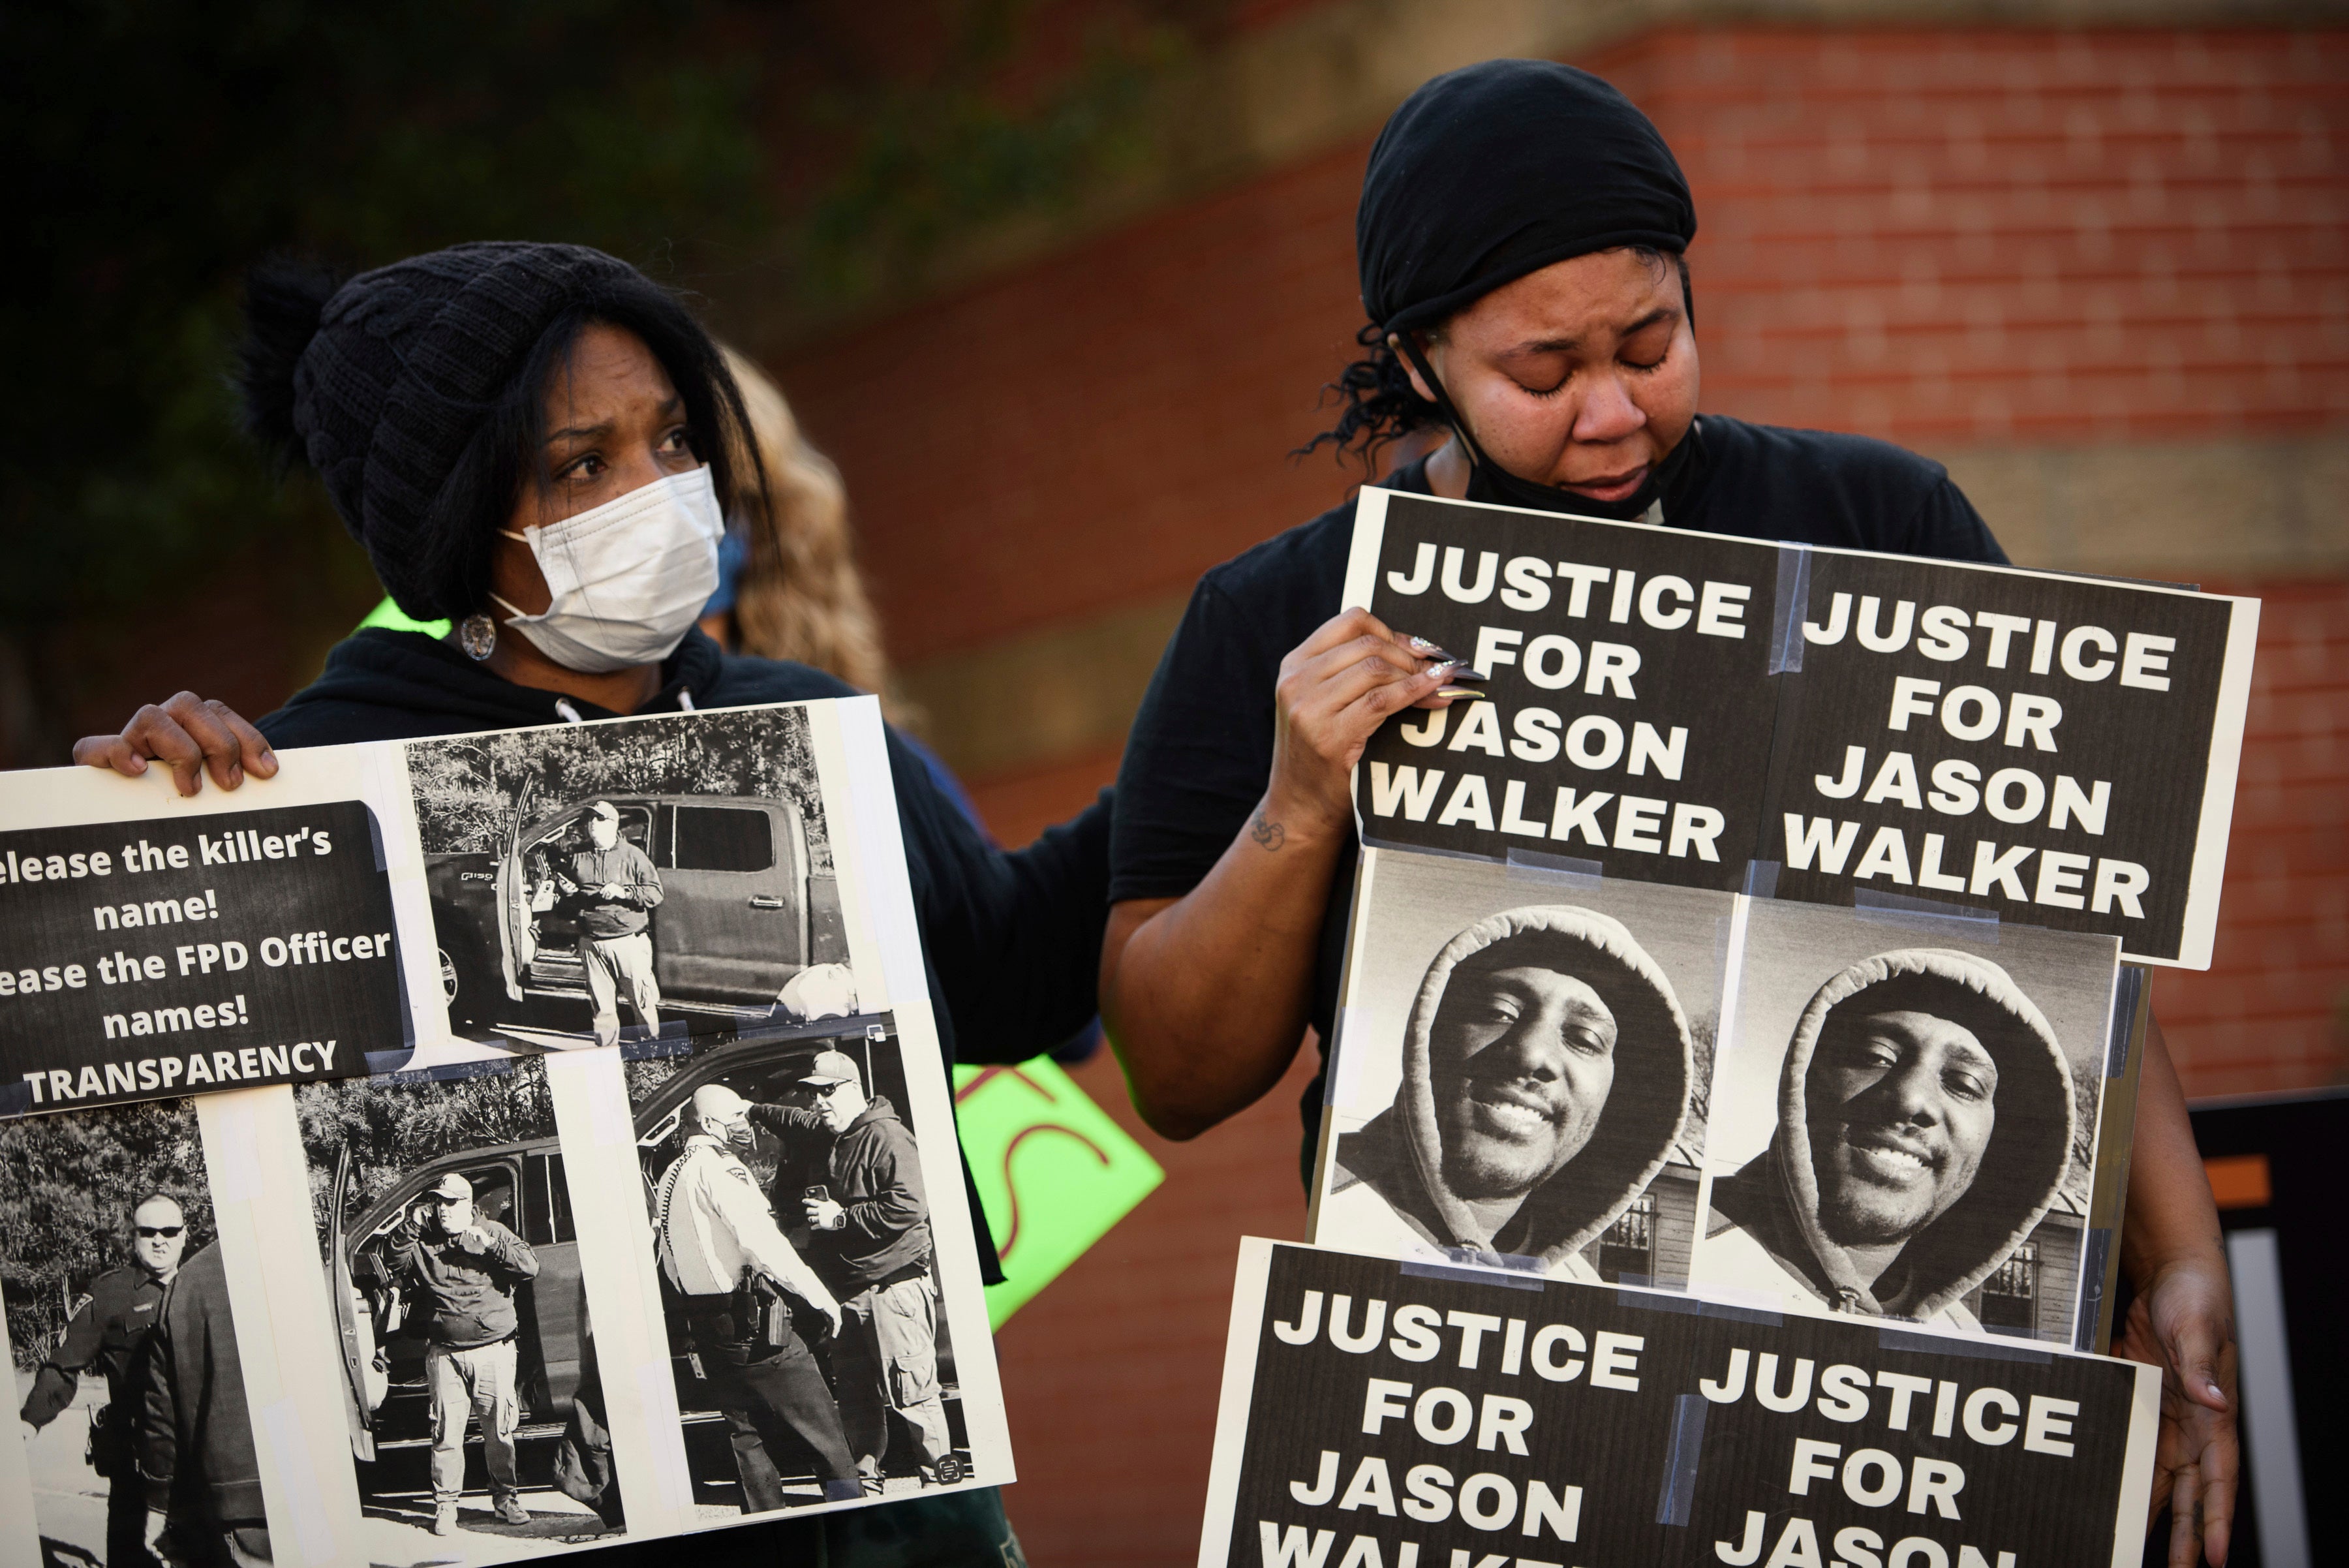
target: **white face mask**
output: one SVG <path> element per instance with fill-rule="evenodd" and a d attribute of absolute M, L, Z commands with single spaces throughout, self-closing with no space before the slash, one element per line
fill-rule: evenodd
<path fill-rule="evenodd" d="M 530 547 L 553 597 L 544 613 L 525 616 L 494 594 L 492 599 L 512 615 L 509 624 L 556 663 L 582 673 L 603 673 L 658 662 L 676 650 L 719 585 L 718 547 L 724 528 L 709 469 L 704 466 L 645 485 L 587 512 L 521 533 L 501 532 Z"/>

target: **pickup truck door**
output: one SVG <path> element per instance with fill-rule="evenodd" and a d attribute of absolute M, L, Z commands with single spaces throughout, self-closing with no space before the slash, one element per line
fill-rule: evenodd
<path fill-rule="evenodd" d="M 521 834 L 534 789 L 534 780 L 525 782 L 502 841 L 495 887 L 502 978 L 509 999 L 519 1002 L 523 998 L 522 981 L 535 956 L 536 943 L 533 911 L 529 909 L 520 855 Z"/>
<path fill-rule="evenodd" d="M 807 964 L 811 937 L 806 838 L 799 810 L 790 803 L 728 799 L 663 806 L 657 827 L 657 862 L 665 894 L 653 917 L 656 974 L 663 992 L 754 1004 L 771 1002 L 786 981 Z"/>
<path fill-rule="evenodd" d="M 544 1416 L 564 1408 L 579 1385 L 583 1352 L 588 1337 L 588 1313 L 562 1151 L 551 1143 L 523 1153 L 523 1211 L 509 1224 L 531 1245 L 541 1269 L 529 1287 L 530 1307 L 534 1318 L 543 1387 L 530 1403 Z"/>
<path fill-rule="evenodd" d="M 373 1427 L 374 1411 L 384 1397 L 384 1376 L 376 1370 L 372 1310 L 365 1310 L 357 1293 L 347 1246 L 345 1211 L 349 1191 L 351 1157 L 347 1143 L 339 1153 L 329 1200 L 328 1252 L 331 1269 L 331 1289 L 346 1375 L 344 1392 L 350 1442 L 356 1459 L 370 1462 L 376 1457 Z"/>

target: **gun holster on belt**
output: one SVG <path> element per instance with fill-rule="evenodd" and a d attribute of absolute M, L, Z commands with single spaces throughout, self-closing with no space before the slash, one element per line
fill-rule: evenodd
<path fill-rule="evenodd" d="M 127 1463 L 128 1431 L 126 1425 L 116 1419 L 110 1403 L 98 1407 L 91 1412 L 86 1442 L 85 1461 L 93 1473 L 102 1479 L 111 1480 L 129 1474 L 130 1468 Z"/>
<path fill-rule="evenodd" d="M 792 1312 L 783 1292 L 764 1275 L 752 1271 L 734 1293 L 732 1311 L 738 1333 L 747 1343 L 772 1350 L 786 1346 L 792 1338 Z"/>

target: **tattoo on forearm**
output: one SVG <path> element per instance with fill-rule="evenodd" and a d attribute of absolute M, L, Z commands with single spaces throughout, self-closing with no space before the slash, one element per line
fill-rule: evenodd
<path fill-rule="evenodd" d="M 1253 840 L 1267 850 L 1276 852 L 1285 844 L 1285 828 L 1282 824 L 1268 819 L 1260 806 L 1249 826 L 1249 834 Z"/>

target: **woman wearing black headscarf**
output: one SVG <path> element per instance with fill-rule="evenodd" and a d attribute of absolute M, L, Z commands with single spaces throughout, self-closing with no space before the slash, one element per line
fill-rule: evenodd
<path fill-rule="evenodd" d="M 160 762 L 184 794 L 278 773 L 277 747 L 409 738 L 855 694 L 844 682 L 798 664 L 725 655 L 694 624 L 716 585 L 719 518 L 764 484 L 739 389 L 707 332 L 676 299 L 624 262 L 577 245 L 484 243 L 420 255 L 340 283 L 292 270 L 264 270 L 252 280 L 243 379 L 251 430 L 286 461 L 307 461 L 403 612 L 457 623 L 449 640 L 381 628 L 363 630 L 331 651 L 323 676 L 255 724 L 189 691 L 140 711 L 119 734 L 84 738 L 75 761 L 137 775 Z M 1105 902 L 1108 800 L 1014 855 L 989 846 L 894 731 L 887 737 L 897 808 L 946 1061 L 1019 1061 L 1058 1044 L 1091 1020 Z M 1019 1560 L 996 1492 L 978 1490 L 710 1538 L 693 1549 L 707 1561 L 915 1564 Z M 1002 1277 L 973 1195 L 983 1276 Z"/>
<path fill-rule="evenodd" d="M 1455 71 L 1423 85 L 1389 121 L 1371 151 L 1356 225 L 1367 355 L 1340 377 L 1344 411 L 1328 440 L 1365 452 L 1423 428 L 1448 439 L 1383 482 L 1399 490 L 1764 539 L 2002 564 L 1991 532 L 1939 465 L 1881 441 L 1700 415 L 1692 291 L 1684 254 L 1697 221 L 1682 173 L 1652 123 L 1605 81 L 1560 64 L 1507 59 Z M 1401 708 L 1448 705 L 1453 670 L 1429 645 L 1357 609 L 1338 616 L 1354 514 L 1351 501 L 1208 572 L 1168 646 L 1130 735 L 1120 778 L 1102 1009 L 1142 1116 L 1167 1137 L 1192 1137 L 1253 1103 L 1284 1075 L 1308 1027 L 1330 1038 L 1357 852 L 1348 778 L 1371 732 Z M 2144 1072 L 2123 1260 L 2139 1293 L 2124 1345 L 2168 1370 L 2161 1492 L 2177 1486 L 2173 1561 L 2191 1563 L 2197 1514 L 2214 1563 L 2224 1556 L 2234 1474 L 2230 1303 L 2215 1218 L 2175 1074 L 2157 1030 Z M 1302 1098 L 1309 1164 L 1323 1094 L 1318 1078 Z"/>

